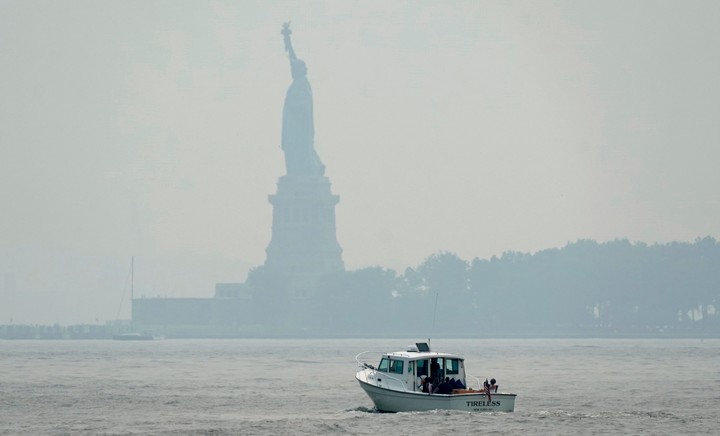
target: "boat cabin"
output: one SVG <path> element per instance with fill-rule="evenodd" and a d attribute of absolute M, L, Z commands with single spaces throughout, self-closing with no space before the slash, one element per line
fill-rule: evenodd
<path fill-rule="evenodd" d="M 379 386 L 385 385 L 386 388 L 414 392 L 422 392 L 422 380 L 428 376 L 434 384 L 442 382 L 446 378 L 461 382 L 463 386 L 467 386 L 463 357 L 453 354 L 431 352 L 427 343 L 419 343 L 407 347 L 406 351 L 402 351 L 383 354 L 376 370 L 378 374 L 377 382 Z M 384 384 L 383 377 L 380 373 L 386 373 Z"/>

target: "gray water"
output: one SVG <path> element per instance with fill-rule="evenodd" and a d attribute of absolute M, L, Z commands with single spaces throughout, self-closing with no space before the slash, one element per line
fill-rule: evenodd
<path fill-rule="evenodd" d="M 371 435 L 384 434 L 467 434 L 484 432 L 508 434 L 720 434 L 720 340 L 432 340 L 433 350 L 456 352 L 465 356 L 468 372 L 480 378 L 495 377 L 501 390 L 518 394 L 515 413 L 472 413 L 442 411 L 390 414 L 374 413 L 371 403 L 354 379 L 355 355 L 363 351 L 397 351 L 415 339 L 351 340 L 166 340 L 147 342 L 93 341 L 0 341 L 0 434 L 235 434 L 270 435 L 329 434 Z"/>

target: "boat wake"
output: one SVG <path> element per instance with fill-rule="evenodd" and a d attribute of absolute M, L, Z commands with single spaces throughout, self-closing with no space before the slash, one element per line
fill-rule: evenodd
<path fill-rule="evenodd" d="M 540 411 L 530 412 L 528 416 L 541 419 L 550 418 L 590 419 L 610 419 L 620 417 L 630 417 L 635 416 L 643 418 L 682 419 L 682 417 L 666 411 L 596 411 L 589 413 L 585 412 L 560 410 L 538 410 Z"/>
<path fill-rule="evenodd" d="M 347 409 L 346 412 L 354 412 L 373 413 L 381 413 L 375 408 L 370 408 L 362 406 L 360 406 L 353 409 Z"/>

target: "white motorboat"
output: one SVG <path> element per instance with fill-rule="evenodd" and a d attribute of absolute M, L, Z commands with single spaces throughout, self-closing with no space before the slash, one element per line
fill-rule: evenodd
<path fill-rule="evenodd" d="M 356 374 L 356 379 L 375 405 L 377 410 L 383 412 L 396 412 L 425 411 L 438 409 L 474 412 L 513 412 L 516 394 L 497 392 L 497 386 L 488 386 L 487 379 L 483 386 L 479 379 L 466 373 L 463 357 L 455 354 L 432 352 L 427 343 L 418 343 L 407 347 L 406 351 L 385 353 L 364 352 L 355 357 L 360 369 Z M 371 353 L 380 355 L 380 361 L 377 367 L 363 361 Z M 477 384 L 477 389 L 468 388 L 467 377 L 471 377 Z"/>

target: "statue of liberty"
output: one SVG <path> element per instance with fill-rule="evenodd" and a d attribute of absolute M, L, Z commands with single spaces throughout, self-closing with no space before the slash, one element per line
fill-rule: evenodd
<path fill-rule="evenodd" d="M 323 176 L 325 168 L 314 148 L 314 131 L 312 90 L 307 77 L 307 68 L 303 60 L 298 59 L 293 49 L 290 37 L 290 21 L 284 24 L 281 33 L 284 37 L 285 50 L 289 56 L 291 73 L 293 80 L 287 92 L 283 108 L 282 137 L 281 147 L 284 151 L 287 175 Z"/>

